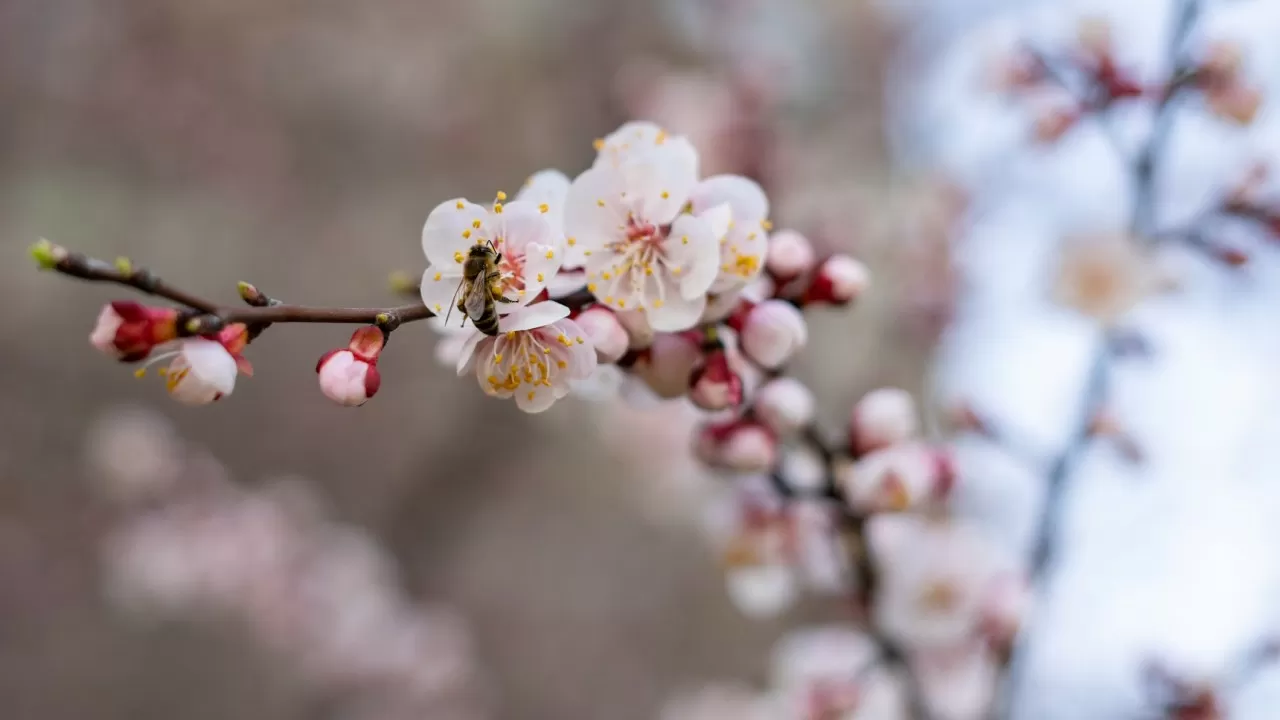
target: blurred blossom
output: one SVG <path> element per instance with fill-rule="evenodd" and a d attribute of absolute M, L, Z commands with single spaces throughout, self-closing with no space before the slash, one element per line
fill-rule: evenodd
<path fill-rule="evenodd" d="M 903 443 L 877 450 L 864 456 L 855 462 L 844 462 L 836 471 L 836 479 L 852 509 L 861 513 L 900 511 L 921 506 L 939 491 L 941 476 L 938 454 L 931 448 L 921 443 Z"/>
<path fill-rule="evenodd" d="M 167 492 L 178 480 L 183 467 L 183 445 L 168 422 L 158 414 L 142 408 L 128 407 L 103 414 L 91 425 L 86 443 L 86 462 L 98 482 L 99 490 L 111 499 L 122 502 L 138 502 Z"/>
<path fill-rule="evenodd" d="M 164 502 L 139 507 L 112 529 L 105 541 L 104 578 L 109 597 L 140 617 L 227 618 L 242 622 L 268 649 L 281 655 L 302 681 L 319 693 L 335 693 L 358 700 L 368 691 L 384 701 L 411 707 L 421 716 L 440 704 L 467 696 L 473 673 L 470 644 L 459 620 L 448 611 L 420 609 L 400 588 L 393 561 L 370 534 L 323 518 L 305 483 L 273 484 L 262 491 L 249 491 L 206 473 L 205 481 L 193 487 L 177 480 Z M 147 433 L 163 429 L 163 422 L 148 417 Z M 183 475 L 193 471 L 189 460 L 178 464 Z M 140 430 L 125 425 L 125 434 Z M 110 432 L 121 433 L 119 422 Z"/>
<path fill-rule="evenodd" d="M 916 435 L 918 428 L 917 409 L 914 400 L 907 391 L 897 388 L 881 388 L 868 393 L 859 400 L 854 407 L 850 423 L 850 449 L 856 455 L 864 454 L 909 440 Z"/>
<path fill-rule="evenodd" d="M 797 630 L 780 640 L 773 652 L 771 678 L 779 717 L 800 720 L 824 720 L 828 718 L 847 720 L 904 720 L 908 718 L 904 690 L 900 680 L 881 664 L 880 650 L 872 640 L 857 630 L 843 627 L 820 627 Z"/>
<path fill-rule="evenodd" d="M 920 652 L 912 660 L 911 666 L 918 680 L 924 700 L 933 717 L 943 720 L 983 720 L 989 716 L 997 685 L 999 669 L 993 657 L 978 642 L 961 648 Z"/>
<path fill-rule="evenodd" d="M 1070 238 L 1064 243 L 1053 296 L 1060 303 L 1108 325 L 1114 323 L 1160 286 L 1161 276 L 1150 255 L 1139 248 L 1139 239 L 1123 234 L 1097 234 Z"/>
<path fill-rule="evenodd" d="M 761 387 L 756 396 L 754 406 L 755 413 L 767 426 L 780 436 L 792 435 L 809 425 L 815 416 L 816 401 L 811 390 L 801 382 L 793 377 L 783 376 L 770 380 Z"/>

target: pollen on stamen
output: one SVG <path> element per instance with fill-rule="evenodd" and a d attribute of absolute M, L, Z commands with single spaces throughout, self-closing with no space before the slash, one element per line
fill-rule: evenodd
<path fill-rule="evenodd" d="M 671 274 L 674 276 L 679 276 L 682 272 L 682 266 L 675 266 L 670 269 Z"/>
<path fill-rule="evenodd" d="M 462 237 L 465 239 L 469 239 L 471 237 L 472 233 L 470 229 L 465 229 L 462 233 Z"/>
<path fill-rule="evenodd" d="M 508 195 L 503 191 L 499 190 L 496 194 L 496 200 L 500 202 L 506 200 Z"/>
<path fill-rule="evenodd" d="M 666 130 L 660 130 L 657 135 L 655 139 L 655 144 L 660 145 L 664 144 L 668 136 Z"/>
<path fill-rule="evenodd" d="M 606 204 L 604 200 L 602 199 L 598 199 L 597 202 L 597 206 L 603 208 Z"/>
<path fill-rule="evenodd" d="M 557 367 L 561 369 L 565 369 L 567 366 L 567 362 L 563 360 L 558 360 L 557 363 Z"/>
<path fill-rule="evenodd" d="M 588 292 L 594 293 L 597 289 L 597 285 L 594 283 L 589 283 L 588 282 L 587 287 Z"/>
<path fill-rule="evenodd" d="M 585 341 L 583 337 L 580 336 L 575 338 L 576 343 L 579 344 L 585 344 Z"/>
<path fill-rule="evenodd" d="M 597 138 L 593 140 L 593 148 L 597 151 L 602 150 L 605 146 L 605 141 L 601 138 Z"/>
<path fill-rule="evenodd" d="M 546 202 L 539 205 L 539 211 L 544 214 L 549 212 L 549 206 Z"/>
<path fill-rule="evenodd" d="M 588 251 L 583 251 L 583 255 L 586 256 L 590 256 L 592 255 L 592 251 L 586 250 Z"/>
<path fill-rule="evenodd" d="M 457 210 L 461 210 L 465 209 L 465 204 L 462 200 L 458 200 L 460 201 L 457 201 L 455 206 Z"/>
<path fill-rule="evenodd" d="M 689 244 L 689 239 L 687 235 L 685 235 L 681 237 L 681 243 L 685 245 Z"/>
<path fill-rule="evenodd" d="M 442 274 L 441 272 L 437 272 L 434 276 L 433 280 L 439 282 L 442 278 Z"/>
<path fill-rule="evenodd" d="M 661 299 L 654 299 L 652 303 L 652 308 L 658 309 L 662 307 L 664 303 Z"/>
<path fill-rule="evenodd" d="M 661 193 L 661 198 L 665 200 L 670 198 L 670 194 L 669 191 L 663 190 Z"/>
<path fill-rule="evenodd" d="M 516 337 L 516 331 L 507 331 L 505 335 L 508 340 L 514 340 Z"/>
<path fill-rule="evenodd" d="M 769 219 L 765 219 L 761 221 L 761 227 L 765 230 L 770 232 L 773 228 L 773 224 Z"/>
<path fill-rule="evenodd" d="M 645 275 L 648 276 L 652 276 L 653 274 L 653 269 L 651 265 L 646 265 L 644 269 L 645 271 Z"/>
<path fill-rule="evenodd" d="M 495 202 L 493 207 L 493 211 L 497 214 L 502 214 L 503 210 L 503 205 L 499 202 Z"/>
<path fill-rule="evenodd" d="M 493 359 L 495 363 L 501 363 L 503 360 L 503 355 L 500 353 L 494 353 Z"/>
<path fill-rule="evenodd" d="M 454 255 L 455 262 L 461 264 L 464 260 L 464 256 L 462 252 L 456 251 Z"/>
<path fill-rule="evenodd" d="M 535 279 L 539 282 L 543 282 L 544 280 L 544 276 L 542 273 L 538 273 Z"/>
<path fill-rule="evenodd" d="M 139 368 L 133 372 L 136 378 L 144 378 L 146 374 L 146 368 Z"/>
<path fill-rule="evenodd" d="M 549 250 L 546 254 L 546 258 L 549 259 L 553 259 L 554 257 L 554 251 Z"/>
<path fill-rule="evenodd" d="M 577 241 L 576 242 L 576 238 L 570 237 L 569 236 L 566 240 L 568 246 L 572 247 L 576 245 Z"/>
<path fill-rule="evenodd" d="M 624 309 L 626 306 L 626 300 L 622 298 L 619 298 L 617 302 L 618 307 Z"/>
<path fill-rule="evenodd" d="M 604 303 L 609 304 L 613 304 L 614 300 L 613 296 L 606 296 L 603 300 Z"/>
<path fill-rule="evenodd" d="M 442 311 L 442 306 L 438 303 L 434 305 L 434 312 L 438 314 Z"/>
<path fill-rule="evenodd" d="M 529 391 L 527 395 L 528 400 L 530 401 L 534 400 L 534 399 L 536 395 L 536 391 Z"/>
<path fill-rule="evenodd" d="M 551 352 L 549 348 L 544 347 L 542 351 L 544 355 L 549 354 Z"/>
<path fill-rule="evenodd" d="M 612 277 L 611 273 L 607 272 L 602 273 L 602 279 L 606 280 L 610 280 Z"/>
<path fill-rule="evenodd" d="M 482 222 L 480 219 L 475 219 L 472 223 L 472 228 L 477 229 L 481 228 Z"/>

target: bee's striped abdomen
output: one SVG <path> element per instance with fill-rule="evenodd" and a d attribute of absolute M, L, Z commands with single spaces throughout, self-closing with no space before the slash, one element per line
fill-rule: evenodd
<path fill-rule="evenodd" d="M 491 336 L 497 335 L 499 328 L 499 316 L 490 305 L 489 312 L 484 313 L 481 317 L 473 319 L 474 325 L 478 330 L 486 335 Z"/>

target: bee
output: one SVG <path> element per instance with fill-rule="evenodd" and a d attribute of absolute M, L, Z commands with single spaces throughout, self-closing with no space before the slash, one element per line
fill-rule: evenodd
<path fill-rule="evenodd" d="M 477 243 L 471 247 L 463 266 L 463 278 L 455 292 L 456 307 L 464 316 L 463 324 L 469 317 L 477 329 L 486 335 L 495 336 L 498 332 L 499 324 L 496 303 L 512 303 L 517 301 L 503 296 L 501 285 L 501 272 L 497 269 L 502 257 L 491 244 Z M 452 306 L 444 321 L 447 326 L 452 311 Z"/>

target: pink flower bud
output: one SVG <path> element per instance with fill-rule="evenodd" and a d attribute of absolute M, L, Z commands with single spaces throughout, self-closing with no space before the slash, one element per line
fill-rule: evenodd
<path fill-rule="evenodd" d="M 810 286 L 804 296 L 804 304 L 823 303 L 837 305 L 843 305 L 851 302 L 864 292 L 870 281 L 868 269 L 862 263 L 846 255 L 833 255 L 823 262 Z"/>
<path fill-rule="evenodd" d="M 804 235 L 792 230 L 782 230 L 772 235 L 769 240 L 766 261 L 766 269 L 776 278 L 784 282 L 794 279 L 812 270 L 816 262 L 815 252 L 810 242 Z"/>
<path fill-rule="evenodd" d="M 1082 116 L 1081 111 L 1076 107 L 1051 107 L 1041 110 L 1035 120 L 1034 135 L 1037 141 L 1044 144 L 1050 144 L 1058 141 L 1072 128 L 1078 123 Z"/>
<path fill-rule="evenodd" d="M 632 350 L 640 350 L 648 348 L 654 343 L 655 332 L 649 324 L 643 312 L 636 311 L 624 311 L 615 313 L 616 318 L 628 335 L 628 348 Z"/>
<path fill-rule="evenodd" d="M 754 404 L 755 414 L 771 429 L 776 433 L 784 436 L 796 433 L 812 421 L 815 413 L 815 400 L 810 390 L 801 382 L 793 377 L 783 376 L 772 380 L 763 386 L 757 393 Z"/>
<path fill-rule="evenodd" d="M 764 426 L 756 422 L 745 420 L 735 420 L 729 422 L 705 426 L 700 432 L 695 447 L 696 454 L 704 462 L 714 467 L 744 473 L 764 472 L 774 467 L 778 457 L 778 445 L 776 437 Z"/>
<path fill-rule="evenodd" d="M 723 349 L 716 349 L 707 354 L 702 363 L 693 372 L 690 378 L 689 399 L 701 409 L 714 412 L 736 407 L 741 404 L 743 397 L 743 379 L 730 367 L 727 355 Z"/>
<path fill-rule="evenodd" d="M 803 316 L 797 308 L 786 301 L 771 299 L 756 305 L 746 316 L 742 324 L 741 345 L 743 352 L 752 360 L 766 369 L 778 369 L 807 343 L 807 325 Z"/>
<path fill-rule="evenodd" d="M 852 508 L 864 512 L 902 511 L 917 506 L 935 494 L 939 467 L 933 450 L 922 444 L 912 443 L 892 446 L 872 453 L 854 463 L 845 463 L 836 470 L 836 479 Z"/>
<path fill-rule="evenodd" d="M 699 361 L 701 353 L 697 343 L 684 334 L 659 333 L 654 336 L 652 344 L 636 363 L 633 371 L 659 396 L 665 398 L 674 398 L 682 396 L 688 391 L 691 374 Z"/>
<path fill-rule="evenodd" d="M 1032 597 L 1031 591 L 1024 578 L 1013 575 L 1006 575 L 994 579 L 988 588 L 979 610 L 980 615 L 979 626 L 982 633 L 996 649 L 1010 650 L 1014 641 L 1030 608 Z"/>
<path fill-rule="evenodd" d="M 174 340 L 178 337 L 177 320 L 180 312 L 171 308 L 148 307 L 132 301 L 115 301 L 104 306 L 90 335 L 90 343 L 100 351 L 123 361 L 136 361 L 147 357 L 157 345 Z"/>
<path fill-rule="evenodd" d="M 347 348 L 331 350 L 318 361 L 316 370 L 318 374 L 320 389 L 331 400 L 345 406 L 359 406 L 375 395 L 380 386 L 380 375 L 375 363 L 385 343 L 385 336 L 379 328 L 370 326 L 358 329 L 352 336 Z"/>
<path fill-rule="evenodd" d="M 896 388 L 881 388 L 868 393 L 855 406 L 852 413 L 850 427 L 850 449 L 856 457 L 909 439 L 915 435 L 918 429 L 916 407 L 913 399 L 907 391 Z"/>
<path fill-rule="evenodd" d="M 602 305 L 594 305 L 576 316 L 575 321 L 582 330 L 595 350 L 599 361 L 606 363 L 615 363 L 627 352 L 630 342 L 629 334 L 613 311 Z"/>

